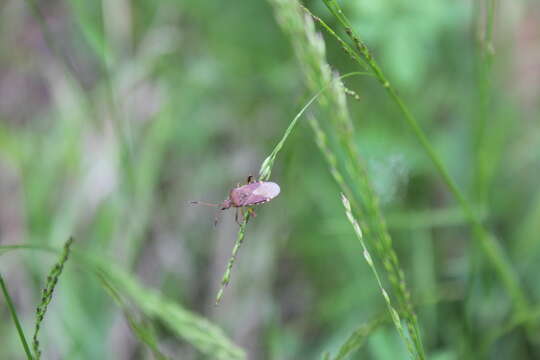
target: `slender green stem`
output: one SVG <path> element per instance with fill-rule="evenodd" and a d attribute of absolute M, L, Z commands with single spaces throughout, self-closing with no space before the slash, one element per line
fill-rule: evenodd
<path fill-rule="evenodd" d="M 19 335 L 22 344 L 28 359 L 33 360 L 29 346 L 20 323 L 15 309 L 5 283 L 2 276 L 0 274 L 0 286 L 6 300 L 6 303 L 11 314 Z"/>
<path fill-rule="evenodd" d="M 330 27 L 321 19 L 312 13 L 309 9 L 302 5 L 299 6 L 317 22 L 323 26 L 326 31 L 337 40 L 340 45 L 347 54 L 354 60 L 361 65 L 364 69 L 368 69 L 367 63 L 355 52 L 353 47 L 352 47 L 346 42 Z"/>
<path fill-rule="evenodd" d="M 332 85 L 334 80 L 332 80 L 315 94 L 302 108 L 293 119 L 285 131 L 283 136 L 279 142 L 276 145 L 270 154 L 263 162 L 260 169 L 259 174 L 259 181 L 265 181 L 269 179 L 275 158 L 283 146 L 285 142 L 291 133 L 297 122 L 304 113 L 319 96 Z M 353 76 L 360 75 L 372 75 L 371 73 L 365 72 L 352 72 L 338 77 L 338 80 Z"/>
<path fill-rule="evenodd" d="M 375 75 L 377 79 L 397 106 L 408 124 L 440 174 L 442 178 L 461 206 L 471 225 L 475 236 L 500 277 L 505 287 L 512 298 L 518 312 L 525 311 L 528 306 L 527 301 L 518 281 L 517 275 L 513 270 L 503 251 L 495 240 L 485 229 L 470 205 L 451 177 L 430 143 L 417 121 L 389 81 L 373 57 L 369 49 L 354 32 L 350 23 L 335 0 L 324 0 L 327 7 L 345 28 L 346 32 L 354 43 L 355 47 L 362 57 L 364 62 L 366 62 Z M 323 25 L 324 29 L 328 27 Z"/>
<path fill-rule="evenodd" d="M 246 226 L 250 216 L 249 213 L 245 215 L 244 219 L 240 225 L 240 228 L 238 234 L 237 239 L 233 248 L 232 254 L 228 262 L 227 267 L 223 276 L 220 289 L 217 294 L 216 298 L 215 305 L 219 305 L 223 296 L 225 288 L 227 287 L 230 281 L 231 273 L 233 267 L 235 263 L 238 252 L 240 248 L 244 241 L 245 235 Z"/>

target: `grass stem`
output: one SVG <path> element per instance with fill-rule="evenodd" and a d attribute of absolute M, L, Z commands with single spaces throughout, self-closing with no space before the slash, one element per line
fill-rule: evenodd
<path fill-rule="evenodd" d="M 16 327 L 19 337 L 25 351 L 28 360 L 33 360 L 30 349 L 25 336 L 14 306 L 2 276 L 0 275 L 0 285 L 9 310 Z"/>

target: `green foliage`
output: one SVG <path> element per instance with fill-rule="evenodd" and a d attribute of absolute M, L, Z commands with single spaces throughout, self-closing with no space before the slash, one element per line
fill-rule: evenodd
<path fill-rule="evenodd" d="M 127 273 L 116 267 L 101 260 L 95 258 L 90 260 L 95 270 L 107 280 L 107 286 L 114 288 L 115 292 L 129 298 L 146 316 L 157 319 L 180 337 L 184 338 L 201 352 L 220 360 L 233 360 L 245 358 L 244 351 L 232 344 L 223 331 L 205 319 L 181 308 L 176 303 L 149 289 L 143 287 Z M 136 333 L 155 349 L 155 340 L 149 338 L 148 332 L 137 326 Z"/>
<path fill-rule="evenodd" d="M 231 343 L 223 333 L 223 331 L 208 321 L 182 308 L 178 304 L 147 288 L 143 288 L 141 284 L 129 274 L 113 264 L 96 255 L 75 253 L 76 261 L 84 268 L 98 277 L 104 289 L 123 309 L 130 325 L 138 338 L 150 347 L 152 351 L 160 356 L 165 357 L 158 349 L 153 331 L 150 327 L 136 320 L 127 300 L 135 305 L 146 317 L 157 319 L 180 337 L 186 338 L 190 343 L 204 353 L 211 355 L 217 359 L 244 359 L 245 355 L 243 351 Z M 34 347 L 36 354 L 40 354 L 37 336 L 43 316 L 52 297 L 52 292 L 69 253 L 69 248 L 73 240 L 70 238 L 61 253 L 60 261 L 54 266 L 48 279 L 48 287 L 42 291 L 44 295 L 38 309 L 38 315 L 34 337 Z M 0 255 L 15 250 L 38 250 L 50 252 L 57 252 L 55 249 L 29 245 L 20 245 L 18 246 L 0 246 Z"/>
<path fill-rule="evenodd" d="M 61 255 L 63 242 L 73 234 L 78 244 L 70 253 L 70 268 L 46 302 L 46 321 L 39 331 L 41 358 L 92 359 L 356 359 L 540 359 L 538 340 L 540 193 L 539 87 L 536 78 L 538 18 L 535 0 L 507 3 L 491 0 L 414 2 L 402 0 L 326 1 L 290 1 L 276 0 L 229 3 L 206 1 L 5 1 L 0 4 L 0 280 L 6 305 L 0 316 L 0 359 L 34 358 L 22 329 L 33 329 L 42 280 Z M 237 227 L 229 211 L 215 228 L 211 210 L 189 206 L 190 200 L 218 201 L 250 174 L 279 183 L 281 196 L 257 208 L 258 216 Z M 367 264 L 355 227 L 362 230 L 362 240 L 371 262 Z M 338 194 L 343 193 L 351 205 L 345 213 Z M 363 76 L 343 75 L 361 71 Z"/>

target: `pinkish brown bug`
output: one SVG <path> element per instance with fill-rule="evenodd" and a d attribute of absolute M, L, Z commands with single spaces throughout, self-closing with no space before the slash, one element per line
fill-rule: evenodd
<path fill-rule="evenodd" d="M 253 181 L 253 177 L 249 176 L 247 180 L 247 184 L 242 186 L 238 186 L 230 191 L 229 197 L 219 204 L 215 204 L 198 201 L 192 201 L 191 204 L 199 204 L 209 206 L 216 206 L 223 210 L 233 207 L 237 208 L 235 216 L 236 221 L 240 226 L 239 213 L 242 217 L 242 222 L 245 218 L 243 208 L 267 202 L 278 196 L 280 192 L 280 188 L 279 185 L 273 182 L 259 181 Z M 248 208 L 248 212 L 252 215 L 257 216 L 252 208 Z M 216 214 L 215 224 L 217 224 L 217 216 Z"/>

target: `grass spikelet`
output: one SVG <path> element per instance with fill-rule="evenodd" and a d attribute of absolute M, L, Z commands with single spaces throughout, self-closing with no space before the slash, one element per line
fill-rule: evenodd
<path fill-rule="evenodd" d="M 372 271 L 380 289 L 386 304 L 392 320 L 399 334 L 408 347 L 410 352 L 414 354 L 414 345 L 404 331 L 399 314 L 394 307 L 389 296 L 382 283 L 381 279 L 366 245 L 364 240 L 362 231 L 358 222 L 354 217 L 352 213 L 351 205 L 347 197 L 342 192 L 341 199 L 344 206 L 346 215 L 354 230 L 356 236 L 360 242 L 363 252 L 363 256 Z"/>
<path fill-rule="evenodd" d="M 40 359 L 41 355 L 40 345 L 38 337 L 42 322 L 47 311 L 49 303 L 51 302 L 55 288 L 58 282 L 59 277 L 63 270 L 65 264 L 68 259 L 70 251 L 70 248 L 73 242 L 73 238 L 69 238 L 66 242 L 59 260 L 52 268 L 47 278 L 47 282 L 45 287 L 42 291 L 41 301 L 36 310 L 36 320 L 32 346 L 33 348 L 35 359 Z"/>

